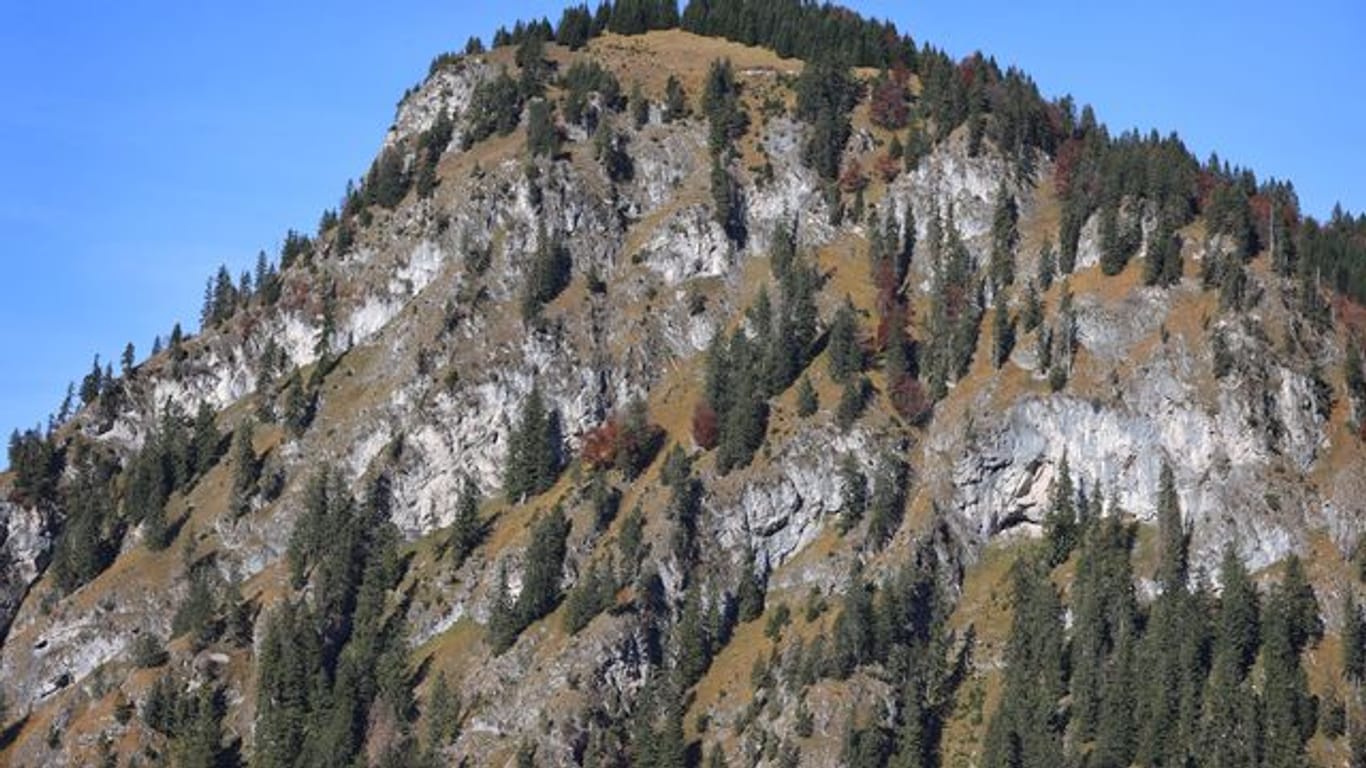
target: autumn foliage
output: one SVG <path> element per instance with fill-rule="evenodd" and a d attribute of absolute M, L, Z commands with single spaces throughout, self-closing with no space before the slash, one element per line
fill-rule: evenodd
<path fill-rule="evenodd" d="M 842 190 L 847 193 L 854 193 L 867 187 L 868 180 L 860 163 L 856 159 L 849 162 L 840 177 L 839 183 Z"/>
<path fill-rule="evenodd" d="M 893 157 L 889 154 L 884 154 L 879 157 L 876 164 L 876 171 L 879 177 L 886 183 L 893 181 L 901 171 L 902 166 L 902 162 Z"/>
<path fill-rule="evenodd" d="M 909 123 L 909 73 L 903 65 L 898 64 L 894 69 L 879 76 L 873 87 L 870 108 L 872 121 L 875 125 L 890 130 L 900 130 Z"/>
<path fill-rule="evenodd" d="M 594 469 L 605 469 L 614 466 L 619 447 L 620 435 L 620 430 L 615 420 L 609 420 L 587 433 L 583 439 L 581 455 L 584 463 Z"/>
<path fill-rule="evenodd" d="M 912 375 L 901 374 L 888 384 L 888 395 L 891 403 L 900 416 L 912 424 L 921 424 L 928 416 L 932 408 L 932 403 L 920 381 Z"/>
<path fill-rule="evenodd" d="M 705 450 L 710 450 L 716 447 L 719 441 L 720 433 L 718 416 L 710 404 L 704 401 L 699 401 L 695 407 L 692 419 L 692 432 L 694 441 L 697 446 Z"/>
<path fill-rule="evenodd" d="M 643 403 L 631 406 L 624 415 L 615 415 L 584 436 L 581 453 L 583 462 L 591 468 L 599 470 L 615 468 L 621 471 L 628 477 L 635 477 L 647 467 L 657 452 L 663 437 L 663 429 L 647 420 Z"/>

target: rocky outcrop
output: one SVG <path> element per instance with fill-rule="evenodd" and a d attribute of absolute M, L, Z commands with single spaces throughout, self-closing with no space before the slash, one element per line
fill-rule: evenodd
<path fill-rule="evenodd" d="M 36 507 L 28 507 L 0 499 L 0 644 L 6 638 L 11 622 L 28 593 L 30 587 L 41 574 L 46 565 L 52 544 L 51 519 Z"/>
<path fill-rule="evenodd" d="M 1117 401 L 1085 400 L 1067 394 L 1028 396 L 998 414 L 981 409 L 965 435 L 937 432 L 927 448 L 951 462 L 955 509 L 983 540 L 1021 524 L 1038 527 L 1061 461 L 1066 456 L 1075 481 L 1127 513 L 1152 522 L 1161 467 L 1165 462 L 1173 468 L 1179 499 L 1203 562 L 1212 565 L 1225 544 L 1233 543 L 1253 568 L 1273 564 L 1303 541 L 1304 532 L 1322 524 L 1290 513 L 1291 504 L 1274 510 L 1269 499 L 1295 497 L 1273 469 L 1287 462 L 1295 471 L 1306 472 L 1325 439 L 1323 418 L 1316 411 L 1306 378 L 1285 369 L 1272 369 L 1269 391 L 1240 379 L 1223 382 L 1213 403 L 1203 402 L 1191 381 L 1180 353 L 1153 362 L 1128 379 Z M 1254 427 L 1265 398 L 1271 398 L 1269 410 L 1280 423 L 1274 436 Z M 1301 513 L 1316 518 L 1312 505 Z"/>

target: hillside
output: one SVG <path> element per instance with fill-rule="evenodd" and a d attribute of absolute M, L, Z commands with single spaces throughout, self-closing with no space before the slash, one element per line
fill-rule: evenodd
<path fill-rule="evenodd" d="M 209 282 L 200 333 L 176 332 L 149 358 L 83 381 L 81 400 L 44 430 L 14 435 L 0 491 L 0 761 L 7 765 L 1026 765 L 1340 765 L 1366 758 L 1366 676 L 1365 393 L 1356 277 L 1366 226 L 1345 213 L 1322 225 L 1298 214 L 1292 186 L 1190 155 L 1175 136 L 1110 135 L 1088 108 L 1044 99 L 1028 77 L 980 55 L 959 61 L 842 10 L 785 2 L 692 2 L 680 15 L 638 0 L 500 31 L 493 47 L 443 55 L 404 97 L 368 174 L 309 236 L 291 232 L 279 256 L 239 279 L 224 271 Z"/>

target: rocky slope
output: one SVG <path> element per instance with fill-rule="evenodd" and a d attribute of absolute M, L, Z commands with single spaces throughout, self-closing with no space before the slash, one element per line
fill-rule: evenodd
<path fill-rule="evenodd" d="M 654 669 L 636 611 L 607 611 L 570 636 L 557 613 L 534 623 L 501 655 L 482 639 L 499 573 L 515 596 L 522 584 L 531 521 L 559 503 L 571 521 L 563 588 L 616 548 L 624 522 L 595 530 L 586 467 L 575 462 L 548 492 L 515 505 L 498 500 L 519 409 L 535 386 L 560 418 L 565 455 L 578 456 L 589 433 L 641 396 L 666 440 L 693 454 L 702 486 L 697 573 L 730 598 L 747 568 L 767 585 L 769 610 L 845 591 L 852 560 L 885 574 L 928 539 L 954 567 L 948 589 L 963 602 L 954 626 L 982 625 L 978 677 L 987 682 L 1000 652 L 1002 610 L 970 607 L 999 550 L 1038 536 L 1059 466 L 1140 521 L 1154 522 L 1160 467 L 1170 463 L 1193 542 L 1193 561 L 1208 573 L 1228 545 L 1260 570 L 1295 552 L 1316 554 L 1314 577 L 1328 606 L 1362 528 L 1361 450 L 1348 400 L 1340 394 L 1324 408 L 1311 369 L 1341 394 L 1346 329 L 1304 330 L 1264 253 L 1250 265 L 1258 300 L 1248 311 L 1224 312 L 1198 275 L 1215 253 L 1196 221 L 1184 231 L 1184 277 L 1171 287 L 1142 287 L 1136 261 L 1113 278 L 1100 273 L 1098 223 L 1084 226 L 1070 288 L 1078 342 L 1067 384 L 1055 392 L 1038 357 L 1037 332 L 1023 332 L 1002 368 L 990 365 L 989 309 L 973 362 L 922 426 L 909 426 L 878 397 L 848 430 L 834 418 L 841 391 L 818 356 L 807 369 L 822 408 L 800 417 L 793 389 L 773 398 L 765 445 L 750 466 L 723 475 L 695 444 L 689 419 L 703 385 L 704 353 L 716 332 L 737 327 L 768 275 L 771 234 L 789 222 L 824 278 L 816 300 L 822 330 L 848 296 L 871 336 L 877 308 L 867 257 L 871 227 L 863 220 L 834 224 L 823 182 L 801 157 L 808 126 L 783 111 L 760 120 L 764 98 L 788 99 L 800 62 L 736 44 L 669 31 L 628 38 L 606 35 L 577 53 L 551 45 L 546 56 L 565 70 L 573 60 L 595 59 L 656 101 L 641 127 L 617 118 L 635 173 L 613 182 L 594 159 L 591 136 L 570 125 L 559 157 L 527 159 L 524 128 L 465 146 L 475 89 L 513 62 L 511 48 L 460 58 L 439 67 L 401 102 L 385 146 L 417 164 L 416 140 L 444 115 L 455 123 L 431 197 L 411 192 L 392 210 L 374 207 L 348 247 L 321 235 L 315 257 L 281 271 L 281 299 L 271 307 L 253 304 L 186 342 L 183 362 L 164 354 L 139 365 L 115 414 L 80 413 L 61 432 L 128 460 L 171 403 L 190 413 L 208 402 L 225 432 L 268 402 L 285 407 L 284 376 L 263 392 L 262 368 L 312 373 L 324 346 L 337 352 L 322 380 L 313 424 L 299 434 L 269 423 L 256 428 L 255 450 L 283 489 L 236 515 L 227 504 L 235 466 L 228 457 L 168 503 L 168 517 L 184 520 L 175 546 L 153 553 L 131 529 L 109 569 L 65 596 L 46 573 L 59 511 L 0 501 L 0 689 L 9 708 L 3 758 L 8 765 L 85 765 L 107 740 L 126 757 L 162 743 L 138 718 L 119 722 L 115 703 L 142 700 L 157 675 L 131 663 L 137 636 L 169 637 L 193 558 L 205 558 L 266 617 L 289 592 L 285 551 L 315 469 L 330 464 L 358 495 L 378 473 L 390 479 L 390 515 L 412 556 L 401 591 L 421 700 L 443 670 L 469 707 L 444 760 L 500 765 L 530 742 L 544 765 L 570 764 L 582 756 L 594 712 L 628 712 Z M 947 211 L 977 265 L 987 265 L 999 192 L 1014 196 L 1020 211 L 1019 275 L 1034 276 L 1041 242 L 1057 235 L 1052 159 L 1040 152 L 1035 181 L 1019 184 L 995 146 L 973 153 L 963 128 L 933 146 L 911 171 L 873 180 L 864 194 L 880 215 L 914 216 L 918 238 L 906 283 L 909 306 L 925 307 L 935 279 L 925 243 L 936 212 Z M 664 65 L 678 49 L 706 52 L 700 63 L 674 68 L 695 96 L 710 59 L 730 58 L 755 118 L 733 165 L 750 240 L 737 248 L 712 214 L 706 119 L 663 121 Z M 759 620 L 739 627 L 699 684 L 687 728 L 703 745 L 777 765 L 756 739 L 746 674 L 768 646 Z M 835 531 L 844 498 L 839 461 L 848 454 L 870 478 L 886 449 L 908 460 L 910 493 L 889 547 L 875 551 Z M 251 753 L 258 681 L 251 661 L 266 622 L 258 618 L 253 642 L 241 648 L 170 643 L 170 667 L 188 681 L 227 681 L 227 729 Z M 622 512 L 640 507 L 667 606 L 683 605 L 686 575 L 669 552 L 674 529 L 660 455 L 637 481 L 619 479 Z M 803 744 L 803 765 L 837 762 L 848 702 L 874 709 L 891 695 L 874 676 L 820 683 L 805 699 L 814 723 Z M 562 240 L 573 266 L 569 285 L 529 324 L 519 312 L 531 258 L 549 232 Z M 466 477 L 484 493 L 487 541 L 459 566 L 439 553 Z M 866 102 L 857 107 L 845 159 L 873 168 L 891 135 L 870 123 Z M 1231 372 L 1215 377 L 1211 338 L 1224 335 L 1235 359 Z M 829 618 L 800 619 L 778 648 L 829 627 Z M 767 732 L 790 735 L 798 729 L 780 696 Z M 967 756 L 980 732 L 980 717 L 950 732 Z M 1056 318 L 1064 289 L 1060 282 L 1043 294 L 1045 317 Z"/>

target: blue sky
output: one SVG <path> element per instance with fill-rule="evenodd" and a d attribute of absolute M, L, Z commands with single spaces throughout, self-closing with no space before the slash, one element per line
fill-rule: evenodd
<path fill-rule="evenodd" d="M 205 277 L 222 262 L 238 271 L 253 262 L 258 249 L 274 253 L 286 228 L 312 232 L 322 209 L 335 205 L 347 178 L 362 174 L 391 120 L 396 99 L 423 76 L 431 57 L 522 16 L 559 16 L 560 2 L 465 3 L 461 2 L 202 3 L 132 0 L 122 3 L 3 3 L 0 13 L 0 294 L 0 429 L 33 425 L 57 407 L 67 382 L 84 375 L 94 354 L 114 359 L 131 339 L 141 355 L 178 320 L 194 327 Z M 1366 102 L 1355 95 L 1366 66 L 1366 6 L 1354 0 L 1308 0 L 1298 3 L 1151 0 L 1141 5 L 1055 1 L 869 2 L 851 3 L 959 56 L 979 48 L 1031 73 L 1047 95 L 1073 94 L 1115 128 L 1177 130 L 1202 159 L 1213 148 L 1230 161 L 1294 181 L 1306 210 L 1322 216 L 1338 199 L 1355 211 L 1366 207 Z"/>

